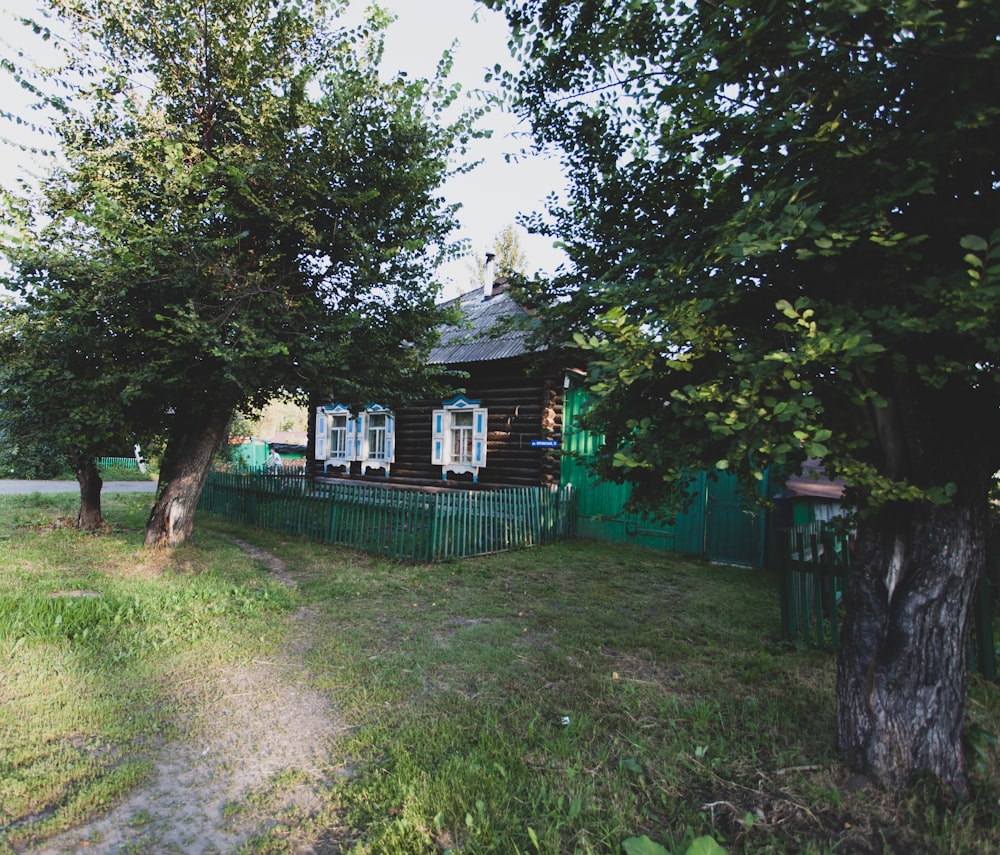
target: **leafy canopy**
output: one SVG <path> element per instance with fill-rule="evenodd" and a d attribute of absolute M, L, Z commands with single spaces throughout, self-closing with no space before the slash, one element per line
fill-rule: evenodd
<path fill-rule="evenodd" d="M 10 282 L 35 312 L 67 312 L 91 329 L 104 372 L 118 372 L 133 413 L 152 409 L 154 423 L 168 414 L 220 406 L 252 410 L 279 393 L 333 385 L 393 395 L 421 378 L 422 354 L 437 319 L 431 273 L 442 256 L 455 251 L 448 239 L 456 214 L 438 190 L 473 129 L 474 113 L 452 109 L 460 90 L 446 82 L 449 60 L 444 57 L 436 80 L 381 79 L 382 34 L 391 19 L 376 8 L 356 30 L 336 25 L 345 5 L 251 0 L 74 1 L 50 4 L 64 34 L 67 62 L 52 74 L 17 68 L 22 83 L 62 113 L 57 132 L 62 158 L 34 198 L 18 202 L 25 228 L 6 248 L 14 269 Z"/>
<path fill-rule="evenodd" d="M 589 424 L 607 435 L 603 474 L 635 483 L 635 501 L 656 507 L 681 496 L 685 473 L 698 464 L 740 472 L 750 485 L 771 465 L 792 465 L 806 455 L 824 458 L 831 473 L 845 477 L 860 505 L 877 506 L 896 499 L 946 500 L 959 490 L 976 490 L 1000 465 L 996 438 L 1000 400 L 1000 200 L 996 154 L 1000 77 L 1000 5 L 987 0 L 927 4 L 913 0 L 614 3 L 604 0 L 483 0 L 507 12 L 513 47 L 526 69 L 513 86 L 515 107 L 532 120 L 538 144 L 560 150 L 572 184 L 567 203 L 532 219 L 532 228 L 561 238 L 576 269 L 551 286 L 550 334 L 570 329 L 592 360 L 588 384 L 596 399 Z"/>

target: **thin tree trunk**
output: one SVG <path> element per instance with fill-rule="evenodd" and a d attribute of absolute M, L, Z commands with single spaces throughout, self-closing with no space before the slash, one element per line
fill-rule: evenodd
<path fill-rule="evenodd" d="M 216 451 L 224 436 L 231 414 L 231 408 L 219 406 L 186 417 L 179 417 L 169 439 L 161 469 L 158 497 L 147 523 L 145 542 L 146 547 L 177 547 L 189 537 L 193 529 L 195 512 Z"/>
<path fill-rule="evenodd" d="M 77 529 L 95 531 L 100 528 L 103 521 L 101 503 L 101 491 L 103 482 L 93 458 L 79 458 L 73 463 L 80 490 L 80 506 L 76 522 Z"/>
<path fill-rule="evenodd" d="M 962 799 L 969 791 L 961 738 L 966 702 L 969 639 L 974 598 L 985 558 L 986 505 L 971 501 L 965 504 L 895 506 L 860 524 L 847 593 L 847 608 L 838 661 L 837 745 L 853 768 L 894 789 L 906 788 L 920 772 L 931 773 Z"/>

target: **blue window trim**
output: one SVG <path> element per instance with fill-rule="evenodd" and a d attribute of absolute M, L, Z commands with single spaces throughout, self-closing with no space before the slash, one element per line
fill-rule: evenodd
<path fill-rule="evenodd" d="M 477 407 L 480 405 L 480 401 L 470 399 L 463 395 L 456 395 L 455 397 L 442 403 L 442 407 L 446 409 L 463 409 L 469 407 Z"/>

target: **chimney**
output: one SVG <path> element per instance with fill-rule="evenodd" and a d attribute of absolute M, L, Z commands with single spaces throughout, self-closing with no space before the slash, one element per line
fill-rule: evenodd
<path fill-rule="evenodd" d="M 495 264 L 494 266 L 495 253 L 491 252 L 487 252 L 484 276 L 483 298 L 487 299 L 493 295 L 495 281 Z"/>

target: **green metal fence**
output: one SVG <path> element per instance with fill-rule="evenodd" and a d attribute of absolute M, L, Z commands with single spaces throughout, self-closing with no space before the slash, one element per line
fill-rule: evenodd
<path fill-rule="evenodd" d="M 364 483 L 317 483 L 300 476 L 211 472 L 198 507 L 201 511 L 242 524 L 299 535 L 319 542 L 344 544 L 365 552 L 416 562 L 434 562 L 538 545 L 566 536 L 571 518 L 572 491 L 525 487 L 474 491 L 408 488 Z"/>
<path fill-rule="evenodd" d="M 577 388 L 568 390 L 564 402 L 561 483 L 575 485 L 577 497 L 574 531 L 575 535 L 613 543 L 623 543 L 676 553 L 701 556 L 710 561 L 756 567 L 764 567 L 767 530 L 767 514 L 751 506 L 740 493 L 736 477 L 724 472 L 695 474 L 690 490 L 691 502 L 670 524 L 624 511 L 631 492 L 631 486 L 598 480 L 588 466 L 603 444 L 604 436 L 578 428 L 579 422 L 589 405 L 589 398 L 585 390 Z M 764 496 L 771 490 L 766 478 L 759 487 Z"/>
<path fill-rule="evenodd" d="M 95 463 L 98 469 L 105 470 L 113 468 L 130 469 L 138 470 L 138 461 L 133 457 L 102 457 L 96 459 Z"/>
<path fill-rule="evenodd" d="M 780 597 L 783 635 L 788 639 L 831 649 L 838 647 L 843 610 L 842 594 L 846 587 L 850 563 L 849 536 L 824 522 L 815 522 L 778 531 L 776 539 L 776 554 L 780 583 Z M 987 568 L 980 583 L 974 618 L 970 667 L 992 681 L 997 679 L 998 645 L 1000 641 L 1000 614 L 996 608 L 1000 591 L 1000 562 Z"/>

